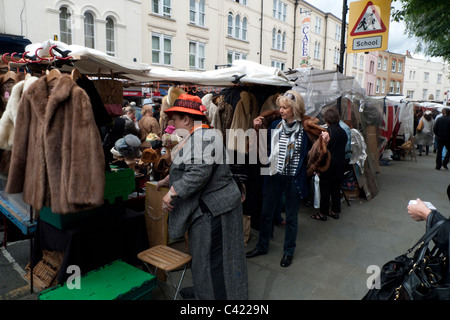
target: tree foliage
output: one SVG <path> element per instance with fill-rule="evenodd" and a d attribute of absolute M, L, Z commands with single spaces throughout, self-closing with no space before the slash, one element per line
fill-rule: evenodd
<path fill-rule="evenodd" d="M 395 22 L 404 21 L 406 28 L 406 32 L 409 37 L 415 36 L 419 41 L 417 50 L 434 57 L 443 57 L 445 60 L 450 61 L 450 2 L 447 0 L 393 0 L 401 3 L 402 7 L 400 10 L 393 9 L 392 16 Z"/>

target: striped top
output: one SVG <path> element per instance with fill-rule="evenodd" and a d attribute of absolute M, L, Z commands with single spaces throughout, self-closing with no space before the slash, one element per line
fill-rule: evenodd
<path fill-rule="evenodd" d="M 287 166 L 284 169 L 284 165 L 286 160 L 287 151 L 287 147 L 289 142 L 289 136 L 283 132 L 285 130 L 281 130 L 280 134 L 279 143 L 279 153 L 277 167 L 277 173 L 284 175 L 293 176 L 295 175 L 298 165 L 300 161 L 300 154 L 301 146 L 302 142 L 303 128 L 301 128 L 296 141 L 295 142 L 295 149 L 292 158 Z"/>

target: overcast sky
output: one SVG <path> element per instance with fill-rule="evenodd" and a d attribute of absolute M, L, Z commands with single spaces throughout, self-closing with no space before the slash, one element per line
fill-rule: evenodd
<path fill-rule="evenodd" d="M 411 39 L 404 33 L 405 29 L 403 23 L 393 22 L 391 18 L 389 29 L 388 51 L 401 54 L 405 54 L 407 49 L 411 52 L 415 52 L 416 46 L 416 39 Z M 340 19 L 342 19 L 343 0 L 304 0 L 307 2 L 326 13 L 330 12 Z M 396 2 L 391 4 L 396 8 L 400 8 L 399 2 Z M 347 5 L 349 8 L 350 3 L 358 0 L 347 0 Z M 347 11 L 347 17 L 346 21 L 348 24 L 348 18 L 349 14 Z"/>

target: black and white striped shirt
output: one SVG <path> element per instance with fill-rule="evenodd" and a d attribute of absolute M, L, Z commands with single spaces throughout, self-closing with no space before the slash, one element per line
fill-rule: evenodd
<path fill-rule="evenodd" d="M 285 134 L 283 130 L 280 132 L 279 145 L 279 153 L 277 167 L 277 173 L 284 175 L 293 176 L 295 175 L 300 159 L 300 153 L 302 141 L 303 127 L 299 133 L 297 138 L 295 142 L 295 148 L 294 153 L 287 167 L 284 166 L 286 160 L 287 152 L 287 148 L 289 141 L 289 135 Z"/>

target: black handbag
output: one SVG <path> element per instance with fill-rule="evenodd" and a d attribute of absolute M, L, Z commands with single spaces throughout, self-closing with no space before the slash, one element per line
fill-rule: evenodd
<path fill-rule="evenodd" d="M 450 222 L 449 220 L 440 220 L 431 228 L 427 225 L 426 232 L 419 241 L 404 254 L 388 262 L 382 267 L 380 277 L 380 284 L 378 288 L 371 288 L 362 300 L 450 300 L 450 267 L 448 261 L 448 252 L 444 253 L 436 246 L 431 246 L 433 237 L 446 225 Z M 407 256 L 417 247 L 412 257 Z"/>

